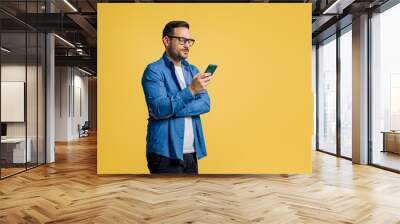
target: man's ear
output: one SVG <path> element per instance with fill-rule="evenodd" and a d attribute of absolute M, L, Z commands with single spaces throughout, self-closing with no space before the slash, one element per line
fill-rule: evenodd
<path fill-rule="evenodd" d="M 163 42 L 165 46 L 168 46 L 169 45 L 169 41 L 170 41 L 168 37 L 169 36 L 164 36 L 163 38 Z"/>

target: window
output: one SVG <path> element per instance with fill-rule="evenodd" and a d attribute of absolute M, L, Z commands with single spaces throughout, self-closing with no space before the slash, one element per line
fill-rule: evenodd
<path fill-rule="evenodd" d="M 397 25 L 400 20 L 400 5 L 397 5 L 381 13 L 373 15 L 371 19 L 371 99 L 371 125 L 372 149 L 371 158 L 373 164 L 397 170 L 400 170 L 400 133 L 397 132 L 400 130 L 400 65 L 399 61 L 400 55 L 400 32 Z"/>
<path fill-rule="evenodd" d="M 341 145 L 340 148 L 340 154 L 345 157 L 352 158 L 352 38 L 351 25 L 343 30 L 340 39 L 340 123 L 340 140 Z"/>
<path fill-rule="evenodd" d="M 336 36 L 333 36 L 323 43 L 319 45 L 318 50 L 318 123 L 318 149 L 332 153 L 336 153 Z"/>

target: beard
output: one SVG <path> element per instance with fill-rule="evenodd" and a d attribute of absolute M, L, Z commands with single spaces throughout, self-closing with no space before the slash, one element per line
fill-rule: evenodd
<path fill-rule="evenodd" d="M 183 60 L 188 58 L 189 50 L 190 49 L 185 48 L 175 51 L 174 49 L 170 48 L 166 49 L 168 50 L 170 56 L 173 57 L 174 57 L 175 60 Z"/>
<path fill-rule="evenodd" d="M 170 46 L 166 48 L 166 52 L 167 52 L 169 57 L 173 60 L 178 61 L 186 60 L 188 57 L 189 53 L 189 49 L 188 48 L 184 48 L 177 50 L 179 49 L 174 49 Z"/>
<path fill-rule="evenodd" d="M 183 49 L 178 52 L 178 56 L 180 60 L 186 59 L 188 58 L 189 50 L 187 49 Z"/>

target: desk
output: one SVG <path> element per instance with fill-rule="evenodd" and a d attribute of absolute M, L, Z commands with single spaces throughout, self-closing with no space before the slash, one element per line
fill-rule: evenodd
<path fill-rule="evenodd" d="M 400 132 L 396 131 L 385 131 L 380 133 L 383 133 L 383 148 L 382 152 L 390 152 L 398 154 L 400 154 Z"/>
<path fill-rule="evenodd" d="M 31 146 L 32 142 L 30 138 L 27 138 L 27 143 L 28 141 L 26 153 L 25 155 L 25 138 L 7 138 L 5 139 L 1 139 L 2 150 L 1 155 L 6 161 L 6 163 L 20 163 L 31 162 Z M 27 157 L 27 162 L 26 160 Z"/>

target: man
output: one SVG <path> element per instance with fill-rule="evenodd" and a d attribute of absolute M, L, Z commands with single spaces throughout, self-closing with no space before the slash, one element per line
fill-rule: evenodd
<path fill-rule="evenodd" d="M 165 47 L 165 51 L 161 59 L 148 65 L 145 70 L 142 79 L 142 84 L 145 96 L 149 114 L 147 130 L 147 138 L 146 151 L 148 166 L 150 173 L 167 174 L 198 174 L 198 169 L 197 160 L 207 156 L 200 117 L 199 115 L 206 113 L 210 111 L 210 99 L 206 90 L 207 87 L 210 83 L 212 76 L 208 73 L 199 73 L 198 69 L 186 61 L 190 48 L 194 43 L 189 31 L 189 24 L 184 21 L 172 21 L 165 25 L 162 35 L 162 40 Z"/>

